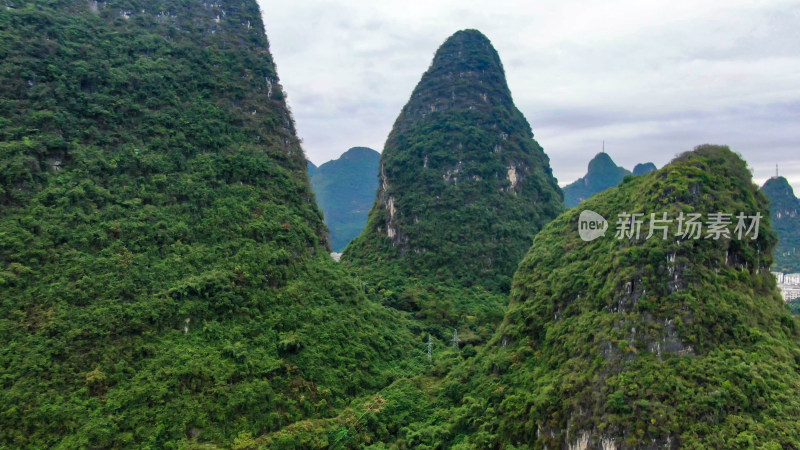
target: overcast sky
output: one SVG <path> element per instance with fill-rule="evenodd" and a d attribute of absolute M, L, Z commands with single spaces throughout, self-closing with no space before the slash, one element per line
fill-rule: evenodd
<path fill-rule="evenodd" d="M 528 1 L 418 0 L 387 1 L 259 0 L 272 50 L 308 158 L 317 165 L 335 158 L 352 146 L 367 146 L 381 151 L 391 126 L 440 45 L 456 30 L 474 27 L 486 34 L 500 54 L 516 105 L 531 123 L 534 135 L 549 156 L 555 174 L 562 186 L 580 177 L 605 140 L 607 153 L 620 165 L 630 170 L 636 163 L 650 161 L 661 167 L 676 154 L 703 143 L 727 144 L 747 160 L 759 185 L 775 173 L 775 163 L 800 195 L 800 1 L 677 1 L 608 0 L 590 1 Z"/>

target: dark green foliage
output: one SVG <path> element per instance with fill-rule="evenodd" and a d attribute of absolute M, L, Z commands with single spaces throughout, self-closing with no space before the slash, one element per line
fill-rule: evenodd
<path fill-rule="evenodd" d="M 775 260 L 773 270 L 788 273 L 800 272 L 800 201 L 794 194 L 792 187 L 784 177 L 772 177 L 762 186 L 761 191 L 770 199 L 770 209 L 773 226 L 778 236 L 778 243 L 775 249 L 774 256 Z"/>
<path fill-rule="evenodd" d="M 767 213 L 768 202 L 753 184 L 747 166 L 726 147 L 704 146 L 681 156 L 660 171 L 628 179 L 619 186 L 588 199 L 583 205 L 612 221 L 608 236 L 587 243 L 578 238 L 578 209 L 569 210 L 540 232 L 516 275 L 507 316 L 494 338 L 474 359 L 452 370 L 442 383 L 467 383 L 464 396 L 451 396 L 446 388 L 439 390 L 439 409 L 401 431 L 402 445 L 415 448 L 457 445 L 461 448 L 566 448 L 584 438 L 591 448 L 613 444 L 619 448 L 795 448 L 800 439 L 800 351 L 798 325 L 781 298 L 769 269 L 775 239 L 768 218 L 762 219 L 759 236 L 756 240 L 658 238 L 617 240 L 613 235 L 615 216 L 622 212 L 712 213 L 723 212 Z"/>
<path fill-rule="evenodd" d="M 111 1 L 95 3 L 83 1 L 5 2 L 0 12 L 0 284 L 0 447 L 118 448 L 135 446 L 178 447 L 192 441 L 230 444 L 237 436 L 271 433 L 301 419 L 331 417 L 354 396 L 383 387 L 405 370 L 402 357 L 413 353 L 410 334 L 401 315 L 366 298 L 361 284 L 348 276 L 329 258 L 324 225 L 307 180 L 306 163 L 276 74 L 256 2 Z"/>
<path fill-rule="evenodd" d="M 330 231 L 331 249 L 336 252 L 342 252 L 349 242 L 360 234 L 366 225 L 368 212 L 374 201 L 378 183 L 378 165 L 380 153 L 365 147 L 353 147 L 346 152 L 338 159 L 327 162 L 313 170 L 309 169 L 309 174 L 318 205 L 323 212 L 326 224 Z"/>
<path fill-rule="evenodd" d="M 588 164 L 587 174 L 583 177 L 568 185 L 563 188 L 565 205 L 569 208 L 573 208 L 586 199 L 597 193 L 618 185 L 626 175 L 630 175 L 632 173 L 621 167 L 617 166 L 607 153 L 601 152 L 596 155 Z"/>
<path fill-rule="evenodd" d="M 551 172 L 548 158 L 534 139 L 529 125 L 512 101 L 500 59 L 488 39 L 476 30 L 458 31 L 442 45 L 396 121 L 381 155 L 380 187 L 365 230 L 346 250 L 342 261 L 364 274 L 362 278 L 394 288 L 394 280 L 401 281 L 409 276 L 424 280 L 423 284 L 439 283 L 494 292 L 505 292 L 518 262 L 540 228 L 563 210 L 561 193 Z"/>
<path fill-rule="evenodd" d="M 510 97 L 498 55 L 477 30 L 459 31 L 444 44 L 395 124 L 380 164 L 380 188 L 365 231 L 348 249 L 344 264 L 358 279 L 330 259 L 325 227 L 305 173 L 312 170 L 298 144 L 255 1 L 8 1 L 0 9 L 0 326 L 0 448 L 184 448 L 188 447 L 277 448 L 561 448 L 585 436 L 593 446 L 611 440 L 622 449 L 647 446 L 795 448 L 800 440 L 800 353 L 798 324 L 780 298 L 769 270 L 776 238 L 765 217 L 758 240 L 616 240 L 611 235 L 586 244 L 577 237 L 577 210 L 567 211 L 536 235 L 564 207 L 547 159 Z M 654 173 L 624 178 L 621 185 L 587 200 L 585 206 L 613 219 L 618 212 L 767 212 L 766 198 L 753 187 L 747 167 L 726 148 L 704 146 Z M 505 309 L 510 278 L 535 234 L 535 242 L 516 273 L 507 314 Z M 433 361 L 424 353 L 430 335 Z M 459 349 L 449 340 L 457 330 Z"/>

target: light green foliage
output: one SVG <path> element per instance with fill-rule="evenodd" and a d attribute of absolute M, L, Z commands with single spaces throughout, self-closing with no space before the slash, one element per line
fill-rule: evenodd
<path fill-rule="evenodd" d="M 651 172 L 657 170 L 657 167 L 651 162 L 646 163 L 640 163 L 635 165 L 632 171 L 632 175 L 637 176 L 646 174 Z"/>

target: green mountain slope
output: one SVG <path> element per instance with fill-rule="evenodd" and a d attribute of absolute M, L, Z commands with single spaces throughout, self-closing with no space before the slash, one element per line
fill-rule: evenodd
<path fill-rule="evenodd" d="M 437 51 L 431 65 L 418 84 L 396 121 L 381 154 L 378 197 L 370 213 L 366 230 L 346 248 L 342 261 L 360 270 L 372 281 L 394 278 L 389 284 L 401 283 L 408 277 L 426 277 L 456 286 L 476 286 L 499 292 L 507 290 L 514 270 L 538 230 L 561 211 L 561 193 L 552 174 L 547 156 L 533 138 L 529 124 L 513 103 L 499 56 L 487 38 L 474 29 L 454 33 Z"/>
<path fill-rule="evenodd" d="M 384 386 L 401 368 L 411 338 L 398 315 L 367 300 L 359 283 L 349 277 L 329 258 L 325 227 L 306 176 L 306 162 L 277 76 L 256 2 L 222 0 L 212 3 L 172 1 L 73 1 L 5 1 L 0 17 L 0 299 L 0 447 L 118 448 L 135 446 L 176 447 L 195 442 L 229 445 L 237 437 L 274 432 L 305 418 L 333 416 L 354 395 Z"/>
<path fill-rule="evenodd" d="M 353 147 L 343 154 L 338 159 L 327 162 L 315 169 L 313 175 L 310 173 L 312 186 L 330 232 L 331 249 L 336 252 L 341 252 L 351 240 L 360 234 L 366 225 L 369 209 L 373 205 L 378 184 L 378 166 L 380 154 L 374 150 L 364 147 Z"/>
<path fill-rule="evenodd" d="M 661 170 L 626 181 L 584 202 L 585 207 L 610 220 L 607 235 L 585 243 L 578 234 L 579 210 L 569 210 L 541 231 L 516 274 L 508 312 L 495 337 L 472 362 L 455 368 L 441 386 L 437 410 L 401 432 L 402 445 L 413 448 L 436 444 L 464 448 L 682 448 L 794 448 L 800 440 L 800 352 L 798 324 L 782 300 L 769 270 L 775 238 L 767 217 L 761 219 L 758 237 L 703 239 L 675 236 L 677 225 L 674 221 L 665 240 L 660 233 L 646 240 L 647 224 L 640 238 L 616 239 L 616 216 L 623 212 L 664 213 L 675 219 L 679 213 L 700 213 L 703 221 L 716 212 L 766 214 L 768 202 L 753 183 L 745 163 L 725 147 L 705 146 L 680 156 Z M 733 224 L 727 228 L 736 237 Z"/>
<path fill-rule="evenodd" d="M 774 255 L 775 259 L 773 269 L 780 272 L 791 273 L 800 272 L 800 201 L 794 194 L 792 187 L 784 177 L 772 177 L 762 186 L 761 190 L 770 201 L 771 218 L 774 230 L 778 233 L 778 241 Z"/>
<path fill-rule="evenodd" d="M 617 186 L 625 176 L 632 174 L 628 170 L 616 165 L 609 155 L 604 152 L 600 152 L 588 164 L 587 174 L 583 177 L 568 185 L 563 188 L 565 205 L 569 208 L 575 207 L 582 201 L 597 193 L 601 192 L 611 187 Z"/>

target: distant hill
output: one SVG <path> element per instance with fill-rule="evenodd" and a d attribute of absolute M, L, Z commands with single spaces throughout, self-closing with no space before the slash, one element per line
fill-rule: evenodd
<path fill-rule="evenodd" d="M 588 164 L 587 174 L 581 178 L 563 188 L 565 205 L 569 208 L 575 207 L 582 201 L 599 192 L 619 184 L 625 176 L 631 174 L 631 172 L 621 167 L 616 165 L 609 155 L 604 152 L 600 152 Z"/>
<path fill-rule="evenodd" d="M 600 152 L 589 163 L 586 175 L 563 188 L 565 205 L 569 208 L 575 207 L 584 200 L 611 187 L 617 186 L 623 179 L 627 175 L 632 173 L 621 166 L 617 166 L 610 156 L 604 152 Z M 633 175 L 642 175 L 656 170 L 656 166 L 649 161 L 648 163 L 638 164 L 634 167 Z"/>
<path fill-rule="evenodd" d="M 777 233 L 779 239 L 774 254 L 775 260 L 773 270 L 788 273 L 800 272 L 800 201 L 794 194 L 792 187 L 784 177 L 772 177 L 762 186 L 761 190 L 770 200 L 771 219 L 773 228 Z"/>
<path fill-rule="evenodd" d="M 307 161 L 307 168 L 308 176 L 311 177 L 316 173 L 317 167 L 313 162 L 309 161 Z"/>
<path fill-rule="evenodd" d="M 632 172 L 634 176 L 644 175 L 653 171 L 658 170 L 654 163 L 649 162 L 647 163 L 643 163 L 637 164 L 634 168 Z"/>
<path fill-rule="evenodd" d="M 364 147 L 355 147 L 350 149 L 339 158 L 315 167 L 309 161 L 309 174 L 318 205 L 322 209 L 326 223 L 330 231 L 331 248 L 335 252 L 342 252 L 349 242 L 361 233 L 367 222 L 368 213 L 375 200 L 376 191 L 378 187 L 378 170 L 380 155 L 377 151 Z"/>

